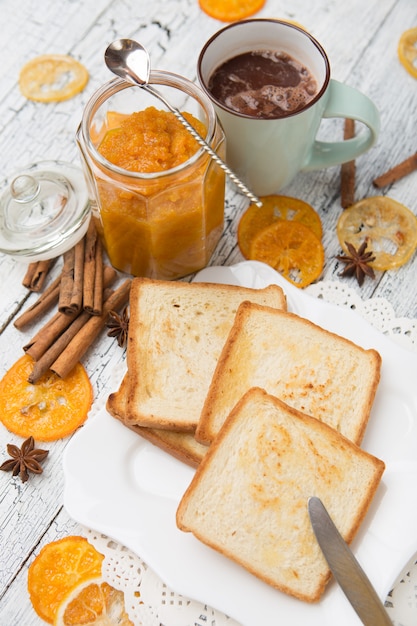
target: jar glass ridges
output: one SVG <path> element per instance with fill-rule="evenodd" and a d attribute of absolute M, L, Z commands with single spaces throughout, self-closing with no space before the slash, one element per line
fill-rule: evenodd
<path fill-rule="evenodd" d="M 128 171 L 112 164 L 99 153 L 99 146 L 115 118 L 151 107 L 162 109 L 163 105 L 145 90 L 129 85 L 120 79 L 115 79 L 105 85 L 95 93 L 87 105 L 77 135 L 90 192 L 93 214 L 111 263 L 116 268 L 134 275 L 163 279 L 175 279 L 197 271 L 207 265 L 223 230 L 224 210 L 225 176 L 223 171 L 201 147 L 185 162 L 174 168 L 158 172 L 146 173 Z M 212 105 L 200 88 L 184 78 L 167 72 L 151 72 L 150 82 L 156 85 L 171 104 L 201 120 L 207 129 L 206 140 L 223 159 L 225 151 L 223 131 L 217 121 Z"/>

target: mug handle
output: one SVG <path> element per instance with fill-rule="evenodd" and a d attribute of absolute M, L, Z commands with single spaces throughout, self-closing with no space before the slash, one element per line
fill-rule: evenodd
<path fill-rule="evenodd" d="M 356 137 L 345 141 L 331 142 L 315 141 L 305 163 L 301 169 L 305 170 L 314 170 L 344 163 L 355 159 L 370 148 L 375 142 L 379 133 L 380 123 L 379 113 L 373 102 L 366 96 L 354 88 L 331 78 L 329 86 L 329 95 L 322 118 L 349 118 L 362 122 L 367 128 Z"/>

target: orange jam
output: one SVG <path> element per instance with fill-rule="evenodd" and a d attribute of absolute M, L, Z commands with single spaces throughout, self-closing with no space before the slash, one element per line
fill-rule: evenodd
<path fill-rule="evenodd" d="M 172 113 L 157 110 L 153 106 L 127 116 L 120 115 L 109 117 L 113 124 L 119 121 L 120 125 L 108 131 L 101 142 L 98 151 L 110 162 L 122 168 L 130 171 L 151 173 L 172 169 L 189 159 L 198 149 L 197 142 Z M 203 123 L 187 113 L 183 113 L 184 116 L 200 135 L 204 137 L 206 133 L 206 129 Z"/>
<path fill-rule="evenodd" d="M 134 275 L 165 279 L 175 279 L 198 270 L 207 265 L 223 230 L 225 181 L 222 169 L 203 151 L 198 158 L 189 161 L 200 148 L 197 142 L 172 113 L 150 108 L 131 114 L 108 112 L 103 130 L 95 137 L 98 151 L 108 162 L 126 171 L 126 175 L 114 168 L 110 176 L 99 163 L 95 162 L 94 175 L 98 198 L 98 207 L 92 208 L 111 263 L 116 268 Z M 184 115 L 202 137 L 206 135 L 205 125 L 189 113 Z M 223 137 L 216 136 L 213 148 L 221 150 Z"/>

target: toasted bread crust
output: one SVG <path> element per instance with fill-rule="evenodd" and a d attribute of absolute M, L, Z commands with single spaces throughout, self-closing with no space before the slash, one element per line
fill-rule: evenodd
<path fill-rule="evenodd" d="M 312 531 L 307 512 L 308 498 L 313 495 L 321 497 L 346 541 L 352 540 L 364 518 L 378 486 L 385 467 L 383 462 L 365 451 L 323 422 L 300 412 L 258 388 L 252 388 L 240 400 L 227 418 L 196 472 L 177 509 L 176 524 L 181 530 L 192 533 L 202 542 L 231 559 L 268 584 L 303 601 L 314 602 L 319 600 L 330 577 L 330 572 Z"/>
<path fill-rule="evenodd" d="M 231 285 L 161 281 L 144 278 L 135 278 L 132 283 L 130 299 L 130 319 L 127 358 L 129 377 L 127 396 L 126 421 L 135 425 L 188 432 L 195 431 L 213 371 L 239 305 L 243 300 L 250 299 L 275 307 L 282 308 L 286 306 L 286 298 L 281 288 L 275 284 L 262 289 L 253 289 Z"/>
<path fill-rule="evenodd" d="M 125 417 L 126 405 L 127 375 L 125 375 L 120 386 L 118 391 L 110 394 L 107 400 L 106 408 L 111 415 L 120 421 L 134 432 L 152 443 L 172 456 L 194 468 L 197 467 L 206 453 L 207 447 L 197 442 L 192 434 L 171 431 L 153 428 L 143 427 L 127 423 Z"/>
<path fill-rule="evenodd" d="M 214 372 L 196 431 L 197 440 L 207 445 L 213 440 L 222 424 L 234 405 L 250 387 L 259 386 L 303 412 L 323 420 L 341 432 L 357 444 L 361 442 L 368 422 L 380 378 L 381 358 L 376 349 L 365 350 L 347 339 L 320 327 L 308 320 L 291 313 L 245 301 L 239 308 Z"/>

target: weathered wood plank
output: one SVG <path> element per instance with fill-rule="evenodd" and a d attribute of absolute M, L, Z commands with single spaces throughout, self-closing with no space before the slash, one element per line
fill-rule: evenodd
<path fill-rule="evenodd" d="M 195 81 L 197 57 L 204 41 L 223 24 L 202 13 L 196 0 L 137 2 L 130 0 L 102 0 L 44 1 L 21 0 L 17 11 L 14 0 L 2 0 L 0 19 L 3 48 L 11 52 L 4 56 L 0 70 L 0 171 L 3 177 L 36 160 L 59 159 L 79 163 L 75 135 L 85 104 L 96 88 L 111 77 L 103 61 L 104 48 L 115 38 L 135 37 L 149 48 L 153 68 L 174 71 Z M 268 0 L 259 15 L 297 20 L 319 39 L 329 54 L 333 77 L 360 89 L 374 100 L 381 113 L 381 133 L 377 146 L 357 160 L 356 198 L 386 194 L 403 203 L 417 214 L 417 172 L 382 191 L 372 187 L 372 179 L 415 151 L 417 96 L 416 81 L 406 73 L 398 61 L 396 49 L 400 33 L 417 23 L 417 5 L 407 0 L 353 0 L 347 4 L 334 0 L 319 0 L 313 3 L 295 0 L 289 4 L 276 0 Z M 77 532 L 79 527 L 62 510 L 62 457 L 67 440 L 42 445 L 51 450 L 42 476 L 34 477 L 24 485 L 10 479 L 10 475 L 0 472 L 0 623 L 30 626 L 42 623 L 32 611 L 26 590 L 27 567 L 42 545 L 65 534 Z M 72 54 L 86 65 L 90 73 L 90 81 L 83 93 L 66 102 L 45 105 L 24 100 L 18 89 L 19 71 L 25 62 L 37 55 L 51 52 Z M 326 263 L 323 278 L 337 280 L 340 267 L 334 258 L 340 251 L 335 229 L 340 212 L 340 167 L 334 167 L 322 172 L 302 173 L 282 192 L 309 201 L 319 212 L 323 222 Z M 32 335 L 33 328 L 20 334 L 9 322 L 28 294 L 21 284 L 24 268 L 8 257 L 0 255 L 2 294 L 0 321 L 0 375 L 19 357 L 24 340 Z M 345 282 L 366 298 L 376 295 L 389 299 L 399 315 L 417 317 L 416 256 L 405 267 L 383 274 L 359 288 L 353 279 Z M 97 408 L 113 389 L 113 370 L 124 367 L 124 355 L 115 343 L 103 335 L 83 359 L 94 388 Z M 228 186 L 225 232 L 210 263 L 229 265 L 243 260 L 236 239 L 238 221 L 248 201 Z M 341 120 L 323 124 L 321 139 L 342 138 L 343 125 Z M 0 424 L 0 457 L 2 461 L 7 441 L 21 444 L 21 439 L 9 433 Z"/>

